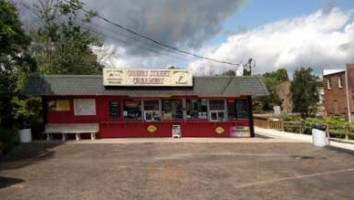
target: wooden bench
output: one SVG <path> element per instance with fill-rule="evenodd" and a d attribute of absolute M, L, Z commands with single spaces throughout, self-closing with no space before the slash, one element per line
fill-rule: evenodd
<path fill-rule="evenodd" d="M 62 134 L 62 140 L 65 141 L 67 140 L 67 135 L 70 134 L 75 134 L 76 138 L 76 140 L 80 140 L 80 134 L 90 134 L 91 136 L 91 140 L 95 140 L 96 139 L 96 135 L 99 131 L 99 124 L 93 123 L 87 123 L 81 124 L 75 123 L 77 124 L 46 124 L 44 134 L 48 135 L 47 136 L 47 141 L 52 140 L 52 135 L 55 134 Z"/>

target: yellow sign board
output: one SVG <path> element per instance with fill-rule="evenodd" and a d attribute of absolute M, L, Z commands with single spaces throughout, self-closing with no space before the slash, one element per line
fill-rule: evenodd
<path fill-rule="evenodd" d="M 190 70 L 182 69 L 125 69 L 105 68 L 103 71 L 103 84 L 106 86 L 172 86 L 193 86 L 192 72 Z"/>
<path fill-rule="evenodd" d="M 153 133 L 157 131 L 157 127 L 154 125 L 150 125 L 147 127 L 147 131 L 151 133 Z"/>
<path fill-rule="evenodd" d="M 215 128 L 215 132 L 220 135 L 224 133 L 225 131 L 226 130 L 222 127 L 220 126 Z"/>

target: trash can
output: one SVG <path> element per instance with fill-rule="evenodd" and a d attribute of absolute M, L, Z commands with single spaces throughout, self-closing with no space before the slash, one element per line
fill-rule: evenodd
<path fill-rule="evenodd" d="M 314 124 L 312 127 L 312 141 L 313 145 L 319 147 L 323 147 L 327 145 L 329 145 L 329 139 L 326 134 L 326 126 L 321 124 Z"/>
<path fill-rule="evenodd" d="M 29 128 L 27 129 L 21 129 L 19 132 L 20 142 L 23 143 L 28 143 L 32 142 L 32 140 L 31 129 Z"/>

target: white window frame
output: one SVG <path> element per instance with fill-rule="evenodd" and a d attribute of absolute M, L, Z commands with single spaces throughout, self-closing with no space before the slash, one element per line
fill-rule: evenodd
<path fill-rule="evenodd" d="M 330 90 L 331 88 L 331 81 L 330 76 L 327 80 L 327 89 Z"/>
<path fill-rule="evenodd" d="M 141 118 L 145 121 L 149 122 L 153 122 L 160 121 L 162 116 L 162 111 L 161 100 L 151 99 L 143 99 L 141 103 L 142 107 L 143 118 Z M 152 101 L 150 100 L 158 101 L 159 108 L 157 109 L 159 110 L 151 110 L 145 111 L 145 108 L 144 101 Z M 151 120 L 147 120 L 146 117 L 146 113 L 150 113 L 152 115 L 152 119 Z M 154 112 L 156 113 L 157 111 L 159 119 L 160 120 L 155 119 L 153 114 Z"/>
<path fill-rule="evenodd" d="M 343 88 L 342 78 L 340 75 L 338 78 L 338 86 L 339 88 Z"/>
<path fill-rule="evenodd" d="M 225 99 L 219 100 L 221 99 L 210 99 L 212 100 L 208 100 L 207 104 L 208 110 L 208 115 L 209 121 L 215 122 L 226 121 L 227 121 L 227 114 L 228 116 L 227 109 L 227 103 Z M 224 101 L 224 109 L 222 110 L 210 110 L 210 101 L 212 101 L 215 100 Z M 223 120 L 219 119 L 219 113 L 223 113 L 224 114 L 224 118 L 222 119 Z M 212 119 L 212 113 L 216 113 L 217 119 Z"/>

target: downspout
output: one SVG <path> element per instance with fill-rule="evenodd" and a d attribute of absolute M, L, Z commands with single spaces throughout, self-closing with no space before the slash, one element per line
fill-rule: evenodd
<path fill-rule="evenodd" d="M 345 80 L 346 84 L 345 82 L 346 88 L 346 94 L 347 108 L 347 112 L 348 122 L 351 123 L 351 113 L 350 104 L 349 91 L 348 76 L 348 71 L 346 67 L 345 72 Z"/>

